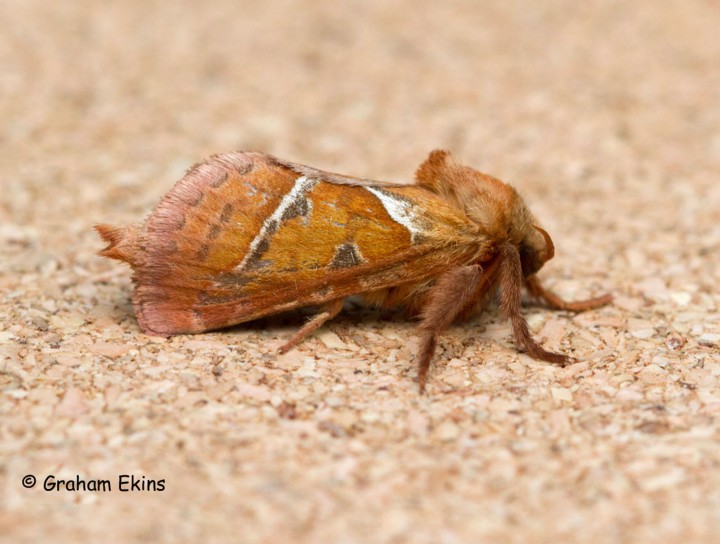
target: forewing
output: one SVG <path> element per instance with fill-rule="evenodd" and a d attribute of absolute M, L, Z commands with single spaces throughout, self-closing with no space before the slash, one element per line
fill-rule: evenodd
<path fill-rule="evenodd" d="M 221 156 L 196 168 L 180 181 L 151 215 L 145 227 L 146 263 L 137 269 L 136 307 L 144 329 L 163 334 L 208 330 L 254 319 L 271 313 L 342 298 L 357 293 L 427 278 L 456 262 L 468 261 L 478 251 L 466 218 L 448 207 L 437 197 L 418 187 L 378 187 L 337 183 L 325 180 L 321 171 L 298 172 L 263 154 L 237 154 Z"/>

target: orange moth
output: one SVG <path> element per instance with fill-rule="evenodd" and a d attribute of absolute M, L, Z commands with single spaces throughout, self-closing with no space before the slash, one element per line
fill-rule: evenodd
<path fill-rule="evenodd" d="M 501 313 L 509 319 L 517 347 L 535 359 L 563 365 L 572 358 L 545 350 L 533 339 L 520 309 L 523 286 L 533 299 L 555 309 L 577 311 L 595 308 L 611 301 L 608 295 L 580 302 L 566 302 L 544 288 L 535 274 L 555 254 L 552 240 L 525 205 L 516 190 L 497 179 L 455 162 L 448 151 L 434 150 L 416 172 L 416 182 L 410 185 L 344 176 L 285 161 L 264 153 L 238 152 L 213 156 L 192 168 L 160 202 L 144 223 L 124 227 L 96 226 L 100 236 L 110 245 L 99 254 L 129 263 L 135 272 L 133 301 L 140 328 L 148 334 L 164 336 L 209 331 L 306 306 L 318 307 L 317 313 L 280 348 L 287 351 L 341 311 L 344 298 L 357 295 L 372 306 L 403 307 L 419 317 L 421 338 L 418 359 L 418 380 L 423 392 L 438 335 L 454 322 L 477 314 L 496 293 Z"/>

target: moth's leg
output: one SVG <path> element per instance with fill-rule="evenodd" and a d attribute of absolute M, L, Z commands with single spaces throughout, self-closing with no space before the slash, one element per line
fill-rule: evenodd
<path fill-rule="evenodd" d="M 564 300 L 551 291 L 545 289 L 535 274 L 525 279 L 525 285 L 529 293 L 533 298 L 543 301 L 549 307 L 553 309 L 578 312 L 597 308 L 607 304 L 612 301 L 612 295 L 608 294 L 602 296 L 580 301 L 569 302 Z"/>
<path fill-rule="evenodd" d="M 279 349 L 280 353 L 284 353 L 294 347 L 329 320 L 333 318 L 342 310 L 343 304 L 343 299 L 338 299 L 324 305 L 319 313 L 317 314 L 298 331 L 284 344 Z"/>
<path fill-rule="evenodd" d="M 534 359 L 541 360 L 556 364 L 564 365 L 572 361 L 570 357 L 545 350 L 532 338 L 526 321 L 520 312 L 521 308 L 523 277 L 520 258 L 517 248 L 508 242 L 500 248 L 500 273 L 499 277 L 500 289 L 500 310 L 511 321 L 514 337 L 518 348 Z"/>
<path fill-rule="evenodd" d="M 476 289 L 470 300 L 458 315 L 457 320 L 464 321 L 469 319 L 480 312 L 484 310 L 491 300 L 497 289 L 500 259 L 496 258 L 483 266 L 482 270 L 483 276 L 482 281 L 478 282 Z"/>
<path fill-rule="evenodd" d="M 430 363 L 436 347 L 437 335 L 453 323 L 462 310 L 474 301 L 479 285 L 483 280 L 482 268 L 478 265 L 470 265 L 453 269 L 441 276 L 431 290 L 421 311 L 421 322 L 420 326 L 422 333 L 418 363 L 418 377 L 420 392 L 424 392 Z"/>

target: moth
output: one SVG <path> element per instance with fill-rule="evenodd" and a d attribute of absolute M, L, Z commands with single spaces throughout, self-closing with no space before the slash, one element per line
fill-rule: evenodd
<path fill-rule="evenodd" d="M 493 177 L 455 162 L 448 151 L 434 150 L 418 169 L 414 184 L 376 181 L 331 173 L 256 152 L 237 152 L 215 155 L 189 169 L 141 224 L 121 227 L 95 226 L 108 245 L 99 255 L 128 262 L 134 271 L 133 303 L 140 328 L 147 334 L 163 336 L 209 331 L 306 306 L 316 307 L 318 312 L 279 348 L 285 353 L 341 311 L 345 298 L 356 295 L 375 307 L 403 307 L 419 318 L 418 382 L 422 393 L 439 334 L 453 323 L 479 313 L 497 293 L 501 314 L 509 318 L 517 348 L 535 359 L 563 365 L 572 360 L 569 356 L 544 350 L 532 337 L 521 311 L 523 287 L 533 300 L 558 310 L 583 311 L 609 303 L 610 295 L 569 303 L 544 288 L 536 274 L 554 254 L 554 244 L 514 188 Z"/>

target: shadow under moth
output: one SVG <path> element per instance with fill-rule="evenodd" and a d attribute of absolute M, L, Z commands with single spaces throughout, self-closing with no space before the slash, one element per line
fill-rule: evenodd
<path fill-rule="evenodd" d="M 472 317 L 497 294 L 501 314 L 509 319 L 517 348 L 535 359 L 562 365 L 572 360 L 569 356 L 544 350 L 532 337 L 521 311 L 522 289 L 526 289 L 531 298 L 554 309 L 576 311 L 592 309 L 610 302 L 610 295 L 569 303 L 544 288 L 535 274 L 554 254 L 554 244 L 514 188 L 493 177 L 454 162 L 448 151 L 434 150 L 416 172 L 415 184 L 376 181 L 326 172 L 255 152 L 238 152 L 216 155 L 193 167 L 172 188 L 143 223 L 124 227 L 95 226 L 101 237 L 109 244 L 99 255 L 128 262 L 134 271 L 133 302 L 140 328 L 148 334 L 164 336 L 209 331 L 308 305 L 319 311 L 280 348 L 286 352 L 341 311 L 345 297 L 360 296 L 367 304 L 379 307 L 403 307 L 418 317 L 421 339 L 418 357 L 418 381 L 422 392 L 439 334 L 454 322 Z"/>

